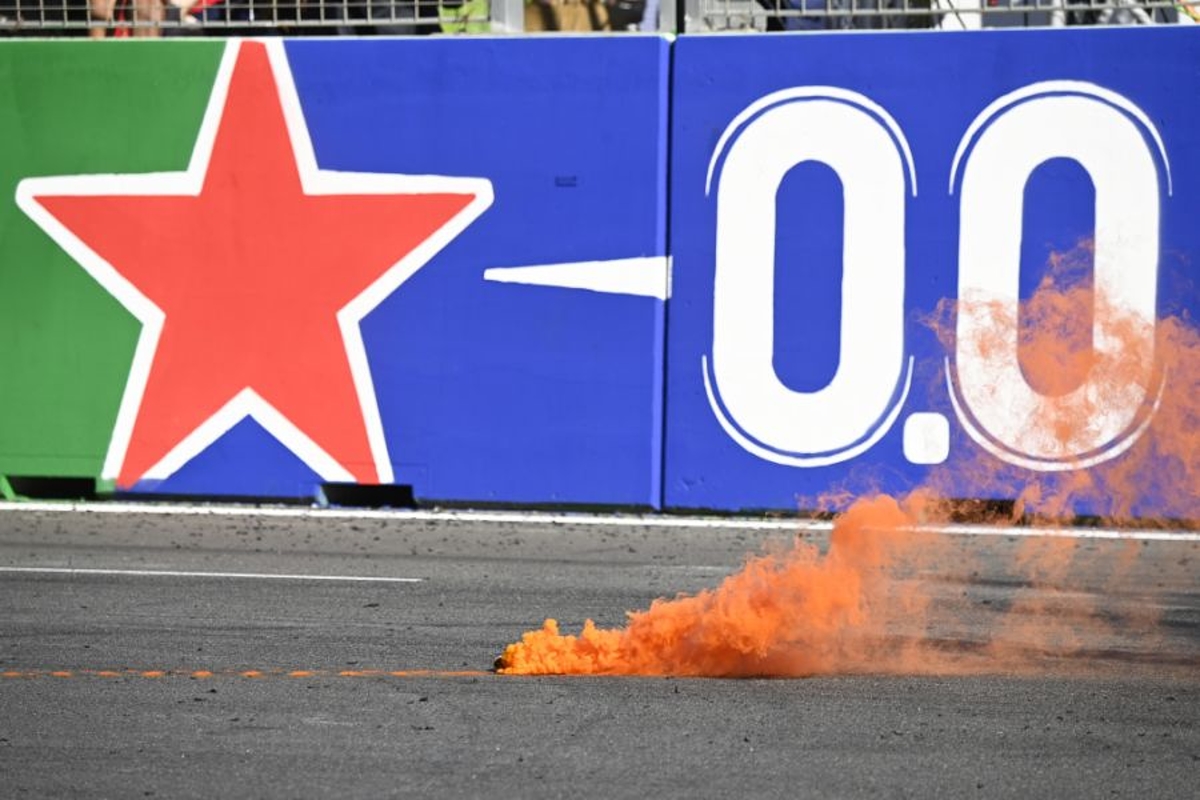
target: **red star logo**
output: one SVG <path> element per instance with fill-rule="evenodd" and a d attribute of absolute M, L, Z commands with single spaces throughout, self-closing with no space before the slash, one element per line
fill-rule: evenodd
<path fill-rule="evenodd" d="M 229 43 L 187 172 L 137 175 L 88 175 L 25 179 L 16 189 L 19 206 L 143 324 L 103 471 L 121 486 L 167 477 L 247 416 L 253 418 L 326 480 L 388 483 L 393 477 L 359 322 L 492 204 L 491 183 L 485 179 L 337 172 L 318 169 L 282 43 Z"/>

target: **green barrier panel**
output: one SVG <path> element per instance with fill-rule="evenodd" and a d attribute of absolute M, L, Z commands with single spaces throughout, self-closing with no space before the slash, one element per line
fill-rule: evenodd
<path fill-rule="evenodd" d="M 17 207 L 14 198 L 18 181 L 32 176 L 183 170 L 187 165 L 224 45 L 220 41 L 95 43 L 37 41 L 0 44 L 0 193 L 0 343 L 0 475 L 97 476 L 101 470 L 139 332 L 138 323 Z M 0 488 L 7 498 L 13 492 L 6 482 Z"/>

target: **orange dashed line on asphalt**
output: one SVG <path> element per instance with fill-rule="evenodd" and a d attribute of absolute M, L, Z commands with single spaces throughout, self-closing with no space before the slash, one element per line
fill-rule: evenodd
<path fill-rule="evenodd" d="M 424 669 L 408 670 L 352 669 L 335 670 L 325 669 L 258 669 L 198 670 L 131 669 L 23 670 L 8 669 L 0 672 L 1 679 L 72 678 L 126 678 L 135 677 L 149 679 L 184 678 L 197 679 L 237 678 L 254 680 L 272 678 L 454 678 L 490 676 L 494 673 L 481 670 L 432 670 Z"/>
<path fill-rule="evenodd" d="M 416 677 L 437 677 L 441 678 L 458 677 L 475 677 L 493 674 L 489 672 L 477 670 L 455 670 L 451 671 L 441 670 L 401 670 L 388 672 L 388 676 L 405 678 Z"/>

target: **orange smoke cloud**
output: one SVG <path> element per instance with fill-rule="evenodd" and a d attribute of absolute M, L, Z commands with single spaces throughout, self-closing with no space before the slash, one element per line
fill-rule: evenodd
<path fill-rule="evenodd" d="M 827 549 L 797 537 L 789 546 L 752 557 L 714 589 L 654 601 L 647 610 L 630 612 L 624 628 L 601 629 L 588 619 L 579 635 L 563 634 L 553 618 L 506 648 L 496 665 L 503 674 L 571 674 L 741 677 L 863 673 L 944 674 L 1040 670 L 1110 648 L 1116 634 L 1136 628 L 1144 641 L 1153 642 L 1157 619 L 1135 603 L 1129 609 L 1098 609 L 1096 597 L 1132 586 L 1142 548 L 1131 542 L 1081 545 L 1075 537 L 1035 537 L 1004 553 L 1004 581 L 1013 588 L 1002 609 L 973 603 L 968 591 L 947 583 L 945 572 L 989 548 L 977 539 L 970 549 L 920 528 L 946 519 L 951 506 L 938 499 L 969 484 L 977 497 L 1016 497 L 1013 519 L 1064 520 L 1083 509 L 1109 520 L 1126 520 L 1140 514 L 1139 503 L 1148 496 L 1170 521 L 1200 519 L 1200 340 L 1188 317 L 1144 320 L 1096 290 L 1080 262 L 1090 256 L 1087 247 L 1055 261 L 1034 297 L 1015 308 L 981 297 L 943 306 L 931 322 L 949 350 L 986 363 L 1017 337 L 1020 370 L 1035 399 L 1037 414 L 1011 439 L 1061 468 L 1042 473 L 986 455 L 932 473 L 926 486 L 902 499 L 879 495 L 860 499 L 835 518 Z M 1118 433 L 1130 442 L 1119 454 L 1083 470 L 1071 467 L 1095 455 L 1093 444 L 1108 435 L 1098 431 L 1115 412 L 1129 421 Z M 1088 593 L 1070 584 L 1103 581 Z M 956 324 L 967 313 L 973 325 Z"/>
<path fill-rule="evenodd" d="M 1119 296 L 1112 296 L 1093 283 L 1091 243 L 1085 242 L 1072 251 L 1052 257 L 1040 286 L 1029 299 L 1016 305 L 980 295 L 943 303 L 928 323 L 960 364 L 986 365 L 975 373 L 1003 375 L 1007 379 L 975 380 L 977 391 L 992 407 L 1012 405 L 1014 415 L 1006 439 L 1015 440 L 1028 459 L 1056 469 L 1043 472 L 985 457 L 955 461 L 953 477 L 934 472 L 927 487 L 940 494 L 949 486 L 970 485 L 981 496 L 1016 497 L 1017 513 L 1062 520 L 1082 512 L 1116 522 L 1134 519 L 1153 524 L 1142 507 L 1153 508 L 1158 521 L 1170 524 L 1200 518 L 1200 334 L 1187 314 L 1150 319 L 1130 309 Z M 1002 368 L 1015 336 L 1019 375 Z M 1012 383 L 1027 383 L 1029 392 L 1013 391 Z M 1011 450 L 1011 446 L 996 444 L 997 451 Z"/>
<path fill-rule="evenodd" d="M 893 625 L 922 612 L 928 601 L 917 587 L 900 579 L 905 558 L 924 537 L 908 529 L 920 512 L 921 498 L 911 498 L 903 504 L 889 497 L 881 496 L 858 503 L 839 518 L 825 555 L 815 544 L 796 539 L 787 550 L 753 557 L 715 589 L 652 603 L 648 610 L 629 613 L 628 626 L 617 630 L 599 629 L 589 619 L 579 636 L 560 634 L 556 621 L 548 619 L 541 629 L 526 633 L 520 642 L 509 646 L 501 657 L 501 672 L 508 674 L 570 674 L 728 676 L 793 676 L 863 670 L 880 650 Z M 891 656 L 903 656 L 903 646 L 893 643 Z"/>

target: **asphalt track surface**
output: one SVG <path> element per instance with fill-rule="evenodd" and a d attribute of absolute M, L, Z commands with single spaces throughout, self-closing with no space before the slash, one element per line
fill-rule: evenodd
<path fill-rule="evenodd" d="M 587 617 L 609 626 L 656 597 L 712 586 L 766 539 L 789 535 L 786 529 L 599 524 L 382 515 L 361 518 L 83 513 L 0 509 L 0 797 L 486 797 L 733 797 L 1085 797 L 1190 798 L 1200 794 L 1200 546 L 1197 537 L 1140 541 L 1135 579 L 1147 592 L 1115 591 L 1099 573 L 1078 589 L 1104 602 L 1153 607 L 1163 631 L 1151 641 L 1124 640 L 1036 676 L 912 677 L 862 676 L 744 680 L 649 678 L 507 677 L 488 671 L 502 647 L 551 615 L 573 630 Z M 946 596 L 986 595 L 976 625 L 1022 586 L 1003 577 L 1020 537 L 955 535 L 963 560 L 949 559 L 936 578 Z M 231 577 L 222 573 L 311 576 L 326 578 Z M 400 581 L 340 580 L 336 577 L 420 579 Z M 1130 544 L 1089 539 L 1093 548 Z"/>

